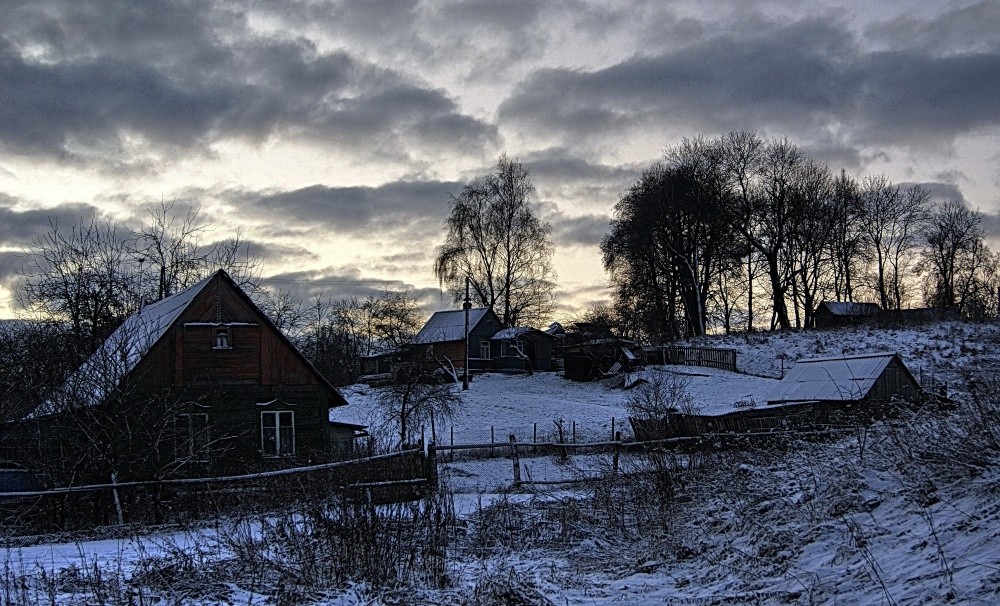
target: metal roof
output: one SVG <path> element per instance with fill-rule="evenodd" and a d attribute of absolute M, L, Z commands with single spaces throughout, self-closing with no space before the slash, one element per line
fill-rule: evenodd
<path fill-rule="evenodd" d="M 837 316 L 870 316 L 877 315 L 881 312 L 881 308 L 877 304 L 873 303 L 843 302 L 839 301 L 824 301 L 820 304 L 826 307 L 831 314 Z"/>
<path fill-rule="evenodd" d="M 455 341 L 462 341 L 465 336 L 465 310 L 448 310 L 435 312 L 414 338 L 412 344 L 425 344 Z M 489 310 L 489 308 L 475 308 L 469 310 L 469 329 L 471 332 Z"/>
<path fill-rule="evenodd" d="M 854 401 L 862 399 L 867 395 L 888 365 L 897 354 L 883 352 L 852 356 L 804 359 L 797 362 L 766 399 L 770 403 L 816 401 Z"/>

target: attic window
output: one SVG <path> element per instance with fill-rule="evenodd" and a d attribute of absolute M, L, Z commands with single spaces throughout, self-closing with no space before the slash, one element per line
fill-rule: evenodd
<path fill-rule="evenodd" d="M 230 328 L 228 327 L 219 327 L 215 329 L 214 345 L 213 346 L 214 349 L 231 349 L 230 332 Z"/>

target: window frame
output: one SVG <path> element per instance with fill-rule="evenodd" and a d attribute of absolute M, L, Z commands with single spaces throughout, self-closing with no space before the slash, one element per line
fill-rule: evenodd
<path fill-rule="evenodd" d="M 260 452 L 264 458 L 279 458 L 295 456 L 296 448 L 295 411 L 284 410 L 260 411 Z M 273 452 L 269 452 L 266 430 L 273 430 L 274 436 L 274 445 Z M 290 446 L 286 451 L 282 434 L 282 428 L 289 430 Z M 273 426 L 266 426 L 264 421 L 267 416 L 273 417 Z M 288 415 L 288 425 L 281 423 L 282 415 Z"/>
<path fill-rule="evenodd" d="M 479 349 L 480 359 L 486 360 L 491 359 L 491 344 L 489 340 L 480 340 L 479 346 L 480 345 Z"/>
<path fill-rule="evenodd" d="M 232 332 L 230 326 L 216 326 L 213 335 L 213 350 L 227 350 L 232 349 Z"/>
<path fill-rule="evenodd" d="M 209 461 L 211 441 L 209 415 L 205 412 L 184 412 L 174 415 L 174 461 L 185 463 L 205 463 Z M 181 428 L 178 422 L 182 418 L 186 418 L 184 429 L 186 436 L 180 436 Z M 191 421 L 196 417 L 200 418 L 203 422 L 199 430 Z M 184 453 L 180 452 L 184 446 Z"/>

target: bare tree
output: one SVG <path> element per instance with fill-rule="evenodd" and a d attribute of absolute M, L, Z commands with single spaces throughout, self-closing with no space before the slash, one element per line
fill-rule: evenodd
<path fill-rule="evenodd" d="M 234 238 L 206 246 L 199 245 L 198 236 L 207 226 L 199 221 L 197 211 L 193 210 L 179 218 L 174 218 L 172 205 L 163 205 L 150 212 L 150 223 L 134 232 L 94 216 L 67 231 L 53 223 L 49 232 L 35 241 L 26 252 L 22 273 L 24 279 L 16 296 L 19 303 L 29 315 L 42 320 L 66 324 L 79 350 L 78 364 L 92 352 L 131 314 L 145 302 L 158 300 L 192 284 L 217 269 L 226 269 L 238 284 L 250 293 L 259 291 L 260 263 L 250 252 L 238 233 Z"/>
<path fill-rule="evenodd" d="M 383 419 L 392 427 L 395 434 L 399 439 L 399 445 L 404 446 L 415 443 L 421 427 L 429 423 L 431 419 L 444 420 L 452 416 L 462 402 L 452 381 L 443 381 L 439 373 L 440 366 L 434 358 L 418 357 L 396 365 L 392 384 L 380 389 L 376 397 L 376 402 L 382 412 Z"/>
<path fill-rule="evenodd" d="M 501 155 L 493 173 L 475 178 L 466 185 L 458 196 L 452 196 L 445 241 L 438 249 L 433 272 L 447 286 L 456 302 L 463 301 L 466 278 L 471 283 L 473 299 L 478 305 L 492 307 L 505 326 L 541 321 L 551 312 L 554 275 L 549 225 L 539 221 L 531 208 L 530 199 L 534 192 L 527 168 L 517 160 Z"/>
<path fill-rule="evenodd" d="M 874 288 L 883 309 L 900 309 L 905 301 L 909 268 L 915 256 L 914 251 L 920 243 L 920 236 L 928 218 L 927 204 L 930 194 L 917 185 L 904 191 L 891 183 L 884 176 L 868 177 L 863 184 L 861 194 L 863 206 L 864 240 L 874 264 Z"/>
<path fill-rule="evenodd" d="M 127 316 L 137 309 L 143 296 L 139 289 L 141 282 L 140 266 L 134 262 L 134 236 L 110 222 L 99 221 L 96 216 L 66 231 L 52 222 L 50 231 L 35 241 L 28 249 L 22 272 L 24 278 L 16 295 L 19 303 L 29 314 L 44 320 L 66 323 L 81 354 L 77 364 L 107 338 Z"/>
<path fill-rule="evenodd" d="M 982 228 L 982 214 L 957 201 L 949 201 L 937 207 L 932 213 L 925 233 L 927 247 L 925 253 L 925 265 L 929 270 L 929 279 L 933 287 L 928 302 L 935 306 L 944 308 L 957 306 L 961 311 L 965 304 L 980 287 L 983 280 L 977 273 L 978 268 L 989 264 L 992 255 L 984 242 L 985 234 Z"/>

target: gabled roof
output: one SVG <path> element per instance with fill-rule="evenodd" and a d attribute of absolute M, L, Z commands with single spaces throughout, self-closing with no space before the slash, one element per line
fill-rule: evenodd
<path fill-rule="evenodd" d="M 462 341 L 465 336 L 465 310 L 447 310 L 435 312 L 414 338 L 412 344 L 425 344 L 455 341 Z M 472 331 L 483 318 L 490 312 L 490 308 L 475 308 L 469 310 L 469 330 Z"/>
<path fill-rule="evenodd" d="M 188 307 L 215 278 L 223 279 L 255 309 L 264 322 L 286 343 L 337 399 L 333 406 L 343 405 L 347 403 L 333 385 L 329 383 L 256 305 L 242 289 L 221 269 L 187 289 L 144 307 L 127 318 L 122 324 L 84 364 L 74 372 L 54 396 L 41 405 L 31 416 L 36 417 L 62 411 L 68 404 L 88 406 L 100 403 L 134 370 L 142 359 L 176 322 Z"/>
<path fill-rule="evenodd" d="M 820 306 L 825 307 L 832 315 L 849 317 L 878 315 L 881 311 L 880 306 L 874 303 L 842 302 L 840 301 L 821 301 Z"/>
<path fill-rule="evenodd" d="M 90 357 L 71 375 L 60 389 L 35 412 L 33 416 L 48 414 L 62 410 L 65 398 L 72 398 L 80 405 L 93 405 L 102 401 L 138 364 L 141 359 L 164 334 L 215 275 L 203 279 L 187 289 L 144 307 L 127 318 Z"/>
<path fill-rule="evenodd" d="M 884 352 L 840 357 L 816 358 L 799 360 L 768 396 L 767 401 L 771 403 L 817 401 L 855 401 L 863 399 L 871 390 L 875 383 L 893 359 L 898 358 L 898 354 Z"/>

